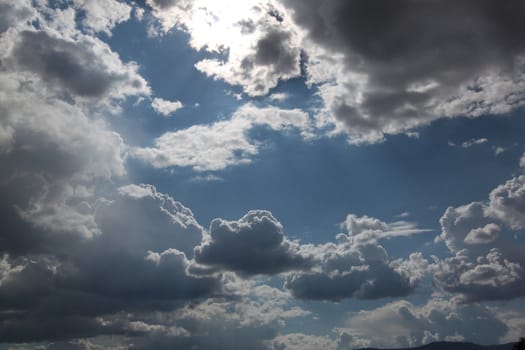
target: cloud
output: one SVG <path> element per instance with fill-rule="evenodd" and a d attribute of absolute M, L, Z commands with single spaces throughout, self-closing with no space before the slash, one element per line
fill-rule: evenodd
<path fill-rule="evenodd" d="M 33 8 L 29 0 L 23 0 L 14 2 L 7 0 L 0 0 L 0 33 L 5 32 L 8 28 L 13 26 L 19 23 L 27 21 L 32 18 L 36 17 L 36 12 Z"/>
<path fill-rule="evenodd" d="M 238 109 L 229 120 L 218 121 L 208 125 L 195 125 L 188 128 L 166 133 L 154 140 L 155 147 L 146 148 L 137 148 L 132 152 L 135 157 L 145 160 L 157 168 L 172 167 L 190 167 L 197 171 L 215 171 L 224 169 L 231 166 L 250 163 L 258 153 L 262 142 L 253 140 L 248 133 L 256 127 L 266 127 L 272 130 L 282 132 L 290 130 L 296 130 L 302 133 L 304 137 L 308 137 L 310 128 L 308 114 L 297 109 L 286 110 L 273 107 L 259 108 L 252 104 L 245 104 Z"/>
<path fill-rule="evenodd" d="M 273 93 L 267 97 L 269 98 L 269 99 L 273 101 L 284 101 L 290 98 L 289 94 L 281 92 L 282 93 Z"/>
<path fill-rule="evenodd" d="M 423 345 L 430 342 L 447 340 L 452 341 L 471 341 L 481 344 L 489 345 L 498 343 L 500 338 L 506 333 L 508 329 L 504 321 L 499 318 L 492 309 L 479 304 L 469 305 L 463 305 L 450 301 L 438 299 L 431 299 L 425 304 L 418 306 L 404 300 L 392 302 L 375 309 L 359 311 L 352 315 L 347 322 L 347 327 L 340 330 L 350 335 L 353 341 L 361 346 L 374 347 L 411 347 Z M 381 333 L 377 333 L 377 329 L 382 329 Z"/>
<path fill-rule="evenodd" d="M 328 337 L 324 336 L 319 336 L 311 335 L 300 333 L 291 333 L 289 334 L 281 335 L 275 338 L 273 345 L 273 350 L 316 350 L 320 349 L 331 350 L 336 350 L 337 346 L 336 342 L 332 339 Z"/>
<path fill-rule="evenodd" d="M 205 300 L 200 303 L 186 306 L 168 312 L 140 313 L 126 315 L 121 313 L 100 318 L 108 325 L 114 325 L 127 331 L 125 335 L 112 337 L 112 345 L 124 348 L 154 349 L 225 349 L 238 348 L 263 349 L 268 350 L 273 349 L 272 342 L 289 319 L 300 318 L 310 314 L 306 311 L 289 305 L 289 297 L 286 293 L 263 284 L 238 280 L 234 278 L 228 282 L 229 288 L 238 289 L 237 298 L 228 301 L 223 298 Z M 88 341 L 96 342 L 96 338 Z"/>
<path fill-rule="evenodd" d="M 494 223 L 490 223 L 482 227 L 471 230 L 467 235 L 464 240 L 465 243 L 470 244 L 485 244 L 490 243 L 497 239 L 501 231 L 500 227 Z"/>
<path fill-rule="evenodd" d="M 489 210 L 491 215 L 507 223 L 510 228 L 514 230 L 520 230 L 525 228 L 525 176 L 522 175 L 509 180 L 505 183 L 495 188 L 489 195 Z"/>
<path fill-rule="evenodd" d="M 126 21 L 130 19 L 132 7 L 125 3 L 113 0 L 75 0 L 73 6 L 83 12 L 84 16 L 81 23 L 88 32 L 102 32 L 111 37 L 113 28 L 118 24 Z"/>
<path fill-rule="evenodd" d="M 520 175 L 509 180 L 490 192 L 488 202 L 475 202 L 454 208 L 450 206 L 440 219 L 442 231 L 435 241 L 443 241 L 453 256 L 444 259 L 434 258 L 435 262 L 429 267 L 438 285 L 446 291 L 459 294 L 463 301 L 471 302 L 485 300 L 513 299 L 522 296 L 525 284 L 525 246 L 511 236 L 513 231 L 521 230 L 523 226 L 522 188 L 525 180 L 524 176 Z"/>
<path fill-rule="evenodd" d="M 319 115 L 320 123 L 336 124 L 336 132 L 347 132 L 354 143 L 381 141 L 385 134 L 398 134 L 419 126 L 426 125 L 438 118 L 464 115 L 474 117 L 486 114 L 503 114 L 523 105 L 524 75 L 522 65 L 525 46 L 519 41 L 525 31 L 521 18 L 525 10 L 521 1 L 512 1 L 502 7 L 489 1 L 476 2 L 469 0 L 458 1 L 443 6 L 438 1 L 422 2 L 404 1 L 395 5 L 388 1 L 376 1 L 364 4 L 359 1 L 333 0 L 321 3 L 315 1 L 283 0 L 283 4 L 293 16 L 294 22 L 307 33 L 302 46 L 308 58 L 306 66 L 309 84 L 316 84 L 324 105 Z M 444 30 L 439 23 L 448 23 Z"/>
<path fill-rule="evenodd" d="M 408 260 L 400 260 L 390 261 L 387 251 L 377 242 L 382 239 L 386 239 L 425 230 L 416 229 L 414 225 L 410 224 L 408 229 L 402 225 L 400 231 L 390 229 L 396 225 L 387 224 L 377 219 L 366 216 L 358 217 L 350 213 L 344 224 L 349 234 L 338 234 L 338 243 L 327 243 L 323 245 L 305 247 L 304 250 L 312 255 L 317 262 L 312 271 L 290 273 L 286 278 L 285 286 L 296 297 L 302 299 L 327 300 L 340 300 L 346 298 L 371 299 L 405 296 L 413 293 L 423 275 L 428 263 L 419 253 L 412 254 Z"/>
<path fill-rule="evenodd" d="M 1 129 L 9 131 L 3 141 L 4 151 L 0 156 L 3 170 L 0 176 L 0 190 L 2 194 L 2 204 L 13 216 L 21 215 L 34 225 L 54 231 L 65 232 L 75 232 L 87 237 L 97 234 L 97 230 L 93 222 L 90 202 L 92 181 L 125 175 L 123 154 L 124 150 L 122 138 L 110 130 L 102 119 L 92 118 L 80 108 L 57 99 L 50 99 L 44 86 L 38 81 L 23 84 L 27 76 L 3 71 L 1 78 L 0 88 L 3 92 L 0 98 L 3 111 L 0 121 Z M 25 87 L 19 89 L 20 84 Z"/>
<path fill-rule="evenodd" d="M 431 230 L 418 228 L 416 223 L 405 221 L 398 221 L 390 223 L 386 223 L 378 219 L 369 217 L 365 215 L 361 217 L 354 214 L 349 214 L 343 224 L 349 234 L 353 236 L 356 241 L 361 240 L 361 241 L 381 239 L 383 238 L 404 237 L 424 233 L 432 231 Z"/>
<path fill-rule="evenodd" d="M 108 45 L 93 37 L 82 35 L 75 41 L 54 36 L 44 31 L 27 31 L 20 32 L 20 39 L 12 54 L 11 58 L 14 64 L 22 70 L 29 71 L 37 74 L 53 88 L 60 86 L 64 92 L 87 98 L 95 98 L 108 97 L 121 99 L 131 95 L 149 94 L 149 88 L 146 82 L 137 72 L 138 68 L 134 63 L 123 64 L 116 53 L 112 52 Z"/>
<path fill-rule="evenodd" d="M 0 286 L 0 310 L 10 310 L 11 316 L 0 322 L 0 340 L 11 342 L 19 342 L 86 337 L 104 334 L 121 334 L 128 331 L 120 324 L 101 322 L 99 318 L 105 315 L 114 315 L 121 311 L 167 311 L 179 308 L 190 300 L 199 300 L 221 292 L 221 283 L 218 278 L 207 276 L 194 276 L 189 273 L 190 263 L 184 251 L 191 255 L 193 247 L 201 239 L 202 229 L 196 222 L 191 211 L 165 194 L 158 193 L 154 187 L 143 185 L 124 186 L 111 200 L 102 201 L 95 214 L 95 222 L 100 233 L 88 239 L 76 236 L 54 240 L 54 236 L 39 232 L 41 242 L 51 236 L 50 242 L 33 248 L 31 256 L 4 255 L 2 262 L 2 282 Z M 37 327 L 37 323 L 46 323 L 47 327 Z"/>
<path fill-rule="evenodd" d="M 298 243 L 289 240 L 284 237 L 282 226 L 269 211 L 251 211 L 237 221 L 228 221 L 220 219 L 215 219 L 210 223 L 209 235 L 206 236 L 201 245 L 195 248 L 195 259 L 198 263 L 216 267 L 236 272 L 244 276 L 263 274 L 272 275 L 287 271 L 299 269 L 308 269 L 312 264 L 311 258 L 301 255 L 300 247 Z"/>
<path fill-rule="evenodd" d="M 478 139 L 470 139 L 472 140 L 465 141 L 459 145 L 460 147 L 465 148 L 470 148 L 477 145 L 483 144 L 488 142 L 488 139 L 486 138 L 480 138 Z M 458 146 L 453 142 L 449 141 L 449 146 Z"/>
<path fill-rule="evenodd" d="M 416 3 L 407 0 L 395 8 L 386 0 L 364 5 L 357 1 L 332 0 L 322 4 L 312 1 L 285 0 L 266 2 L 257 0 L 240 2 L 232 0 L 233 13 L 209 0 L 150 2 L 165 32 L 177 25 L 189 33 L 191 47 L 217 55 L 199 61 L 195 66 L 207 75 L 241 87 L 250 96 L 266 95 L 278 82 L 301 76 L 300 64 L 302 52 L 305 59 L 304 71 L 307 85 L 316 89 L 323 102 L 316 115 L 317 126 L 330 130 L 329 134 L 346 133 L 351 143 L 370 143 L 382 141 L 387 134 L 411 133 L 414 128 L 426 125 L 439 118 L 463 116 L 476 117 L 483 115 L 507 113 L 523 105 L 525 86 L 523 67 L 525 46 L 519 40 L 525 29 L 520 16 L 525 10 L 519 0 L 512 0 L 506 7 L 495 6 L 489 1 L 474 4 L 472 0 L 463 0 L 443 7 L 435 1 Z M 442 21 L 450 24 L 445 30 L 437 29 Z M 374 21 L 361 20 L 374 17 Z M 437 46 L 441 54 L 435 55 Z M 467 15 L 469 19 L 468 25 L 464 20 Z"/>
<path fill-rule="evenodd" d="M 493 248 L 484 256 L 480 256 L 472 254 L 467 250 L 463 250 L 459 252 L 453 257 L 438 261 L 429 268 L 438 283 L 445 291 L 459 294 L 462 301 L 473 302 L 487 300 L 501 300 L 517 298 L 523 295 L 524 275 L 522 264 L 524 259 L 520 259 L 516 263 L 516 257 L 511 258 L 507 258 L 508 251 L 504 249 L 505 255 L 499 248 Z M 523 252 L 523 246 L 520 251 Z"/>
<path fill-rule="evenodd" d="M 173 101 L 165 100 L 161 98 L 154 98 L 151 105 L 154 110 L 158 113 L 164 116 L 168 116 L 172 114 L 183 107 L 183 104 L 179 101 Z"/>
<path fill-rule="evenodd" d="M 293 273 L 287 277 L 285 286 L 296 298 L 303 299 L 338 301 L 346 298 L 369 299 L 378 299 L 388 297 L 397 297 L 409 295 L 414 291 L 415 285 L 411 283 L 409 277 L 397 271 L 384 261 L 365 260 L 365 254 L 381 254 L 385 253 L 381 246 L 365 246 L 361 249 L 367 249 L 367 253 L 362 253 L 358 250 L 354 250 L 347 253 L 330 251 L 334 248 L 321 253 L 322 262 L 318 272 L 306 273 Z"/>
<path fill-rule="evenodd" d="M 195 67 L 210 77 L 223 80 L 229 84 L 241 86 L 248 96 L 260 96 L 265 95 L 282 80 L 300 76 L 300 37 L 290 18 L 279 3 L 275 1 L 247 0 L 243 1 L 231 0 L 221 4 L 211 0 L 194 0 L 192 1 L 148 1 L 155 8 L 154 13 L 161 23 L 162 31 L 165 32 L 176 26 L 184 29 L 190 35 L 190 45 L 196 50 L 202 50 L 208 53 L 210 57 L 197 62 Z"/>

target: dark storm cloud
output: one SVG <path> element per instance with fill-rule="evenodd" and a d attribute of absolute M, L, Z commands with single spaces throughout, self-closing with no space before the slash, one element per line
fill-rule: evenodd
<path fill-rule="evenodd" d="M 45 32 L 23 31 L 21 35 L 20 41 L 14 52 L 13 57 L 20 67 L 38 74 L 45 80 L 53 84 L 57 83 L 65 89 L 80 96 L 89 97 L 104 97 L 118 83 L 126 82 L 138 90 L 144 88 L 144 81 L 138 79 L 132 80 L 126 72 L 115 72 L 101 56 L 102 52 L 94 51 L 94 43 L 87 40 L 76 42 L 66 40 L 52 36 Z"/>
<path fill-rule="evenodd" d="M 525 3 L 521 0 L 512 0 L 501 2 L 490 0 L 465 0 L 445 2 L 434 0 L 423 1 L 405 0 L 393 2 L 386 0 L 361 1 L 357 0 L 332 0 L 319 2 L 314 0 L 282 0 L 292 10 L 295 21 L 308 31 L 308 37 L 316 44 L 327 50 L 328 54 L 344 54 L 343 62 L 347 72 L 360 73 L 366 77 L 366 86 L 359 88 L 351 87 L 351 78 L 347 83 L 342 77 L 336 96 L 324 97 L 335 116 L 357 135 L 375 132 L 396 133 L 444 115 L 454 116 L 463 114 L 476 116 L 483 113 L 498 113 L 513 108 L 513 104 L 508 97 L 515 93 L 522 95 L 523 87 L 518 81 L 523 72 L 517 59 L 525 52 L 525 21 Z M 485 77 L 491 69 L 507 79 L 516 79 L 508 92 L 492 92 L 490 83 L 478 84 L 477 79 Z M 451 104 L 469 94 L 468 101 L 463 104 Z M 474 89 L 461 90 L 459 86 L 468 82 Z M 448 108 L 440 109 L 438 101 L 450 103 Z M 354 99 L 357 92 L 361 98 Z"/>
<path fill-rule="evenodd" d="M 290 270 L 310 268 L 312 262 L 310 258 L 302 255 L 299 250 L 299 245 L 286 239 L 283 234 L 282 226 L 269 211 L 251 211 L 237 221 L 228 221 L 220 219 L 213 220 L 210 226 L 208 238 L 199 246 L 195 248 L 195 258 L 198 263 L 217 267 L 222 269 L 234 271 L 242 275 L 275 274 Z"/>

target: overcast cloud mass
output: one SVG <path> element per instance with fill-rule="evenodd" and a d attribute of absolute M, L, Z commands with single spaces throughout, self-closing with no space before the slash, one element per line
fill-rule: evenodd
<path fill-rule="evenodd" d="M 0 349 L 183 349 L 340 350 L 364 347 L 409 347 L 437 341 L 466 341 L 485 344 L 511 343 L 525 334 L 525 120 L 525 2 L 521 0 L 392 1 L 326 0 L 0 0 Z"/>

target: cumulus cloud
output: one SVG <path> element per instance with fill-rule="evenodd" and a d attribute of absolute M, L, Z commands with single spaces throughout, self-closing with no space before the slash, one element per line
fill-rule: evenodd
<path fill-rule="evenodd" d="M 220 219 L 216 219 L 211 222 L 209 233 L 205 238 L 200 246 L 195 248 L 195 260 L 199 263 L 237 272 L 242 275 L 273 274 L 296 269 L 308 269 L 312 264 L 311 258 L 302 255 L 299 244 L 289 240 L 284 237 L 282 226 L 269 211 L 251 211 L 237 221 L 228 221 Z"/>
<path fill-rule="evenodd" d="M 8 28 L 13 26 L 19 23 L 22 23 L 36 17 L 36 12 L 32 6 L 31 2 L 29 0 L 25 0 L 14 2 L 7 0 L 2 0 L 0 3 L 0 33 L 5 32 Z"/>
<path fill-rule="evenodd" d="M 479 115 L 507 113 L 523 104 L 524 76 L 522 67 L 524 46 L 519 39 L 525 31 L 521 18 L 525 8 L 520 0 L 512 1 L 504 6 L 497 5 L 489 1 L 477 2 L 466 0 L 443 5 L 437 1 L 423 2 L 404 1 L 394 6 L 389 0 L 363 4 L 359 1 L 334 0 L 321 3 L 315 1 L 283 0 L 297 24 L 308 33 L 302 47 L 308 56 L 307 71 L 309 84 L 319 84 L 319 92 L 325 107 L 320 114 L 320 120 L 330 123 L 335 121 L 337 130 L 349 133 L 352 142 L 375 142 L 383 139 L 384 135 L 400 133 L 442 117 L 465 115 L 474 117 Z M 439 23 L 448 23 L 444 30 Z"/>
<path fill-rule="evenodd" d="M 499 339 L 509 330 L 506 325 L 491 308 L 480 305 L 464 305 L 458 304 L 452 300 L 432 299 L 425 304 L 417 306 L 405 300 L 391 302 L 376 309 L 359 311 L 351 316 L 347 322 L 347 328 L 339 330 L 351 335 L 351 340 L 356 346 L 389 347 L 411 347 L 423 345 L 435 341 L 474 341 L 479 344 L 489 345 L 498 343 Z M 377 333 L 377 329 L 382 329 L 381 333 Z"/>
<path fill-rule="evenodd" d="M 246 94 L 253 96 L 265 95 L 282 80 L 300 76 L 300 44 L 298 32 L 296 31 L 290 17 L 284 14 L 284 10 L 278 2 L 262 0 L 251 0 L 247 1 L 229 0 L 220 4 L 211 0 L 175 1 L 159 1 L 153 0 L 148 3 L 154 7 L 154 14 L 162 24 L 162 30 L 166 31 L 175 26 L 183 28 L 190 35 L 190 45 L 197 50 L 203 50 L 210 53 L 211 58 L 206 58 L 196 63 L 195 67 L 210 77 L 223 80 L 229 84 L 242 86 Z M 213 53 L 219 53 L 221 57 L 217 58 Z"/>
<path fill-rule="evenodd" d="M 100 234 L 94 216 L 97 195 L 96 183 L 125 175 L 124 159 L 125 147 L 120 135 L 112 131 L 103 116 L 118 110 L 119 103 L 126 97 L 149 94 L 149 86 L 139 74 L 135 62 L 124 63 L 108 45 L 97 38 L 84 33 L 75 26 L 75 10 L 71 8 L 51 8 L 40 2 L 17 2 L 3 5 L 12 14 L 0 39 L 2 66 L 0 84 L 2 111 L 0 119 L 0 156 L 2 163 L 0 182 L 2 217 L 23 219 L 28 226 L 10 218 L 6 249 L 22 248 L 25 242 L 38 242 L 33 232 L 56 233 L 75 233 L 87 239 Z"/>
<path fill-rule="evenodd" d="M 172 310 L 191 300 L 199 299 L 221 291 L 218 277 L 191 275 L 188 271 L 194 246 L 200 242 L 203 230 L 189 209 L 151 186 L 135 185 L 115 189 L 114 181 L 122 181 L 127 172 L 124 165 L 125 145 L 119 134 L 111 130 L 104 116 L 127 97 L 149 94 L 149 88 L 134 63 L 124 63 L 102 40 L 79 31 L 75 24 L 75 11 L 71 9 L 52 9 L 39 2 L 22 3 L 10 7 L 14 20 L 4 24 L 9 27 L 1 34 L 0 109 L 0 217 L 4 228 L 0 234 L 0 251 L 3 257 L 0 263 L 0 310 L 5 316 L 0 321 L 0 342 L 22 342 L 45 341 L 137 332 L 118 325 L 103 322 L 99 317 L 123 311 L 154 310 Z M 32 10 L 15 16 L 23 4 Z M 27 22 L 29 16 L 35 16 L 39 21 Z"/>
<path fill-rule="evenodd" d="M 525 284 L 524 258 L 525 246 L 512 237 L 512 232 L 523 228 L 523 208 L 521 204 L 525 176 L 518 176 L 507 181 L 490 192 L 488 202 L 474 202 L 467 205 L 456 207 L 449 207 L 440 219 L 442 230 L 436 241 L 443 241 L 454 256 L 442 259 L 435 258 L 435 262 L 430 267 L 438 284 L 446 291 L 459 294 L 464 301 L 511 299 L 522 296 Z"/>
<path fill-rule="evenodd" d="M 90 36 L 81 36 L 79 40 L 74 41 L 54 36 L 44 31 L 28 31 L 20 32 L 20 39 L 12 54 L 12 59 L 15 65 L 21 69 L 38 74 L 44 81 L 48 82 L 50 87 L 60 86 L 64 92 L 88 98 L 99 98 L 103 97 L 122 98 L 132 95 L 149 94 L 149 88 L 146 82 L 137 72 L 138 68 L 134 63 L 123 64 L 116 53 L 112 52 L 108 45 Z"/>
<path fill-rule="evenodd" d="M 75 0 L 73 6 L 79 9 L 83 12 L 84 17 L 82 20 L 82 25 L 90 32 L 103 32 L 111 37 L 113 28 L 118 24 L 129 20 L 132 8 L 131 6 L 123 2 L 115 0 Z"/>
<path fill-rule="evenodd" d="M 439 284 L 446 291 L 459 294 L 462 300 L 471 302 L 474 301 L 508 299 L 512 299 L 523 295 L 524 275 L 523 269 L 520 262 L 516 262 L 506 258 L 498 248 L 493 248 L 484 256 L 472 256 L 469 251 L 465 250 L 459 251 L 455 256 L 437 261 L 429 267 Z"/>
<path fill-rule="evenodd" d="M 326 300 L 340 300 L 345 298 L 376 299 L 388 297 L 405 296 L 413 293 L 424 273 L 428 263 L 419 253 L 415 253 L 407 260 L 400 260 L 391 261 L 385 248 L 379 244 L 379 240 L 414 233 L 427 231 L 416 228 L 414 224 L 410 224 L 407 230 L 406 223 L 394 225 L 385 223 L 378 219 L 366 216 L 360 217 L 350 213 L 344 223 L 349 233 L 337 235 L 338 242 L 304 248 L 316 259 L 317 263 L 312 271 L 301 273 L 292 273 L 287 276 L 285 285 L 295 297 L 303 299 Z M 391 227 L 402 227 L 398 232 Z"/>
<path fill-rule="evenodd" d="M 470 244 L 485 244 L 490 243 L 497 239 L 501 231 L 500 227 L 493 223 L 491 223 L 479 228 L 473 229 L 468 233 L 464 240 L 465 243 Z"/>
<path fill-rule="evenodd" d="M 497 187 L 490 193 L 489 198 L 490 214 L 503 221 L 506 222 L 509 227 L 515 230 L 520 230 L 525 228 L 525 176 L 522 175 L 509 180 L 504 184 Z"/>
<path fill-rule="evenodd" d="M 198 304 L 189 305 L 167 312 L 145 313 L 138 313 L 131 315 L 119 314 L 103 317 L 103 321 L 108 325 L 118 326 L 127 331 L 125 335 L 112 337 L 114 346 L 121 346 L 126 349 L 131 347 L 141 349 L 211 349 L 247 348 L 273 350 L 272 342 L 288 320 L 308 316 L 309 312 L 289 305 L 289 296 L 280 290 L 261 284 L 245 281 L 241 281 L 233 278 L 228 281 L 227 288 L 238 289 L 238 297 L 232 300 L 218 299 L 208 299 Z M 94 343 L 96 339 L 89 341 Z"/>
<path fill-rule="evenodd" d="M 525 10 L 520 0 L 514 0 L 504 6 L 498 6 L 489 1 L 480 3 L 464 0 L 443 6 L 436 1 L 416 3 L 407 0 L 395 7 L 385 0 L 364 5 L 357 1 L 332 0 L 321 4 L 314 1 L 285 0 L 277 1 L 230 1 L 224 7 L 209 0 L 190 1 L 149 1 L 165 32 L 177 25 L 187 31 L 193 48 L 220 55 L 202 60 L 195 66 L 207 75 L 242 87 L 245 93 L 252 96 L 266 95 L 278 82 L 300 76 L 301 53 L 305 58 L 304 71 L 308 85 L 315 88 L 324 105 L 316 112 L 318 126 L 332 128 L 332 133 L 346 132 L 353 143 L 379 142 L 388 134 L 408 133 L 413 129 L 443 117 L 470 116 L 507 113 L 523 105 L 525 82 L 523 67 L 525 46 L 519 40 L 525 29 L 520 17 Z M 444 30 L 439 23 L 450 23 Z M 231 6 L 235 11 L 225 10 Z"/>
<path fill-rule="evenodd" d="M 193 246 L 201 239 L 202 229 L 196 222 L 191 211 L 165 194 L 159 193 L 151 186 L 130 185 L 121 188 L 112 200 L 103 201 L 97 209 L 95 219 L 99 234 L 88 239 L 73 236 L 68 239 L 50 240 L 53 244 L 42 243 L 39 247 L 33 247 L 31 256 L 4 255 L 1 265 L 2 281 L 0 287 L 1 302 L 0 309 L 9 309 L 13 316 L 0 321 L 0 340 L 11 342 L 75 338 L 104 334 L 119 334 L 124 332 L 122 324 L 103 322 L 97 317 L 116 314 L 121 310 L 134 311 L 171 310 L 181 307 L 189 300 L 197 300 L 220 292 L 221 283 L 216 277 L 194 276 L 189 273 L 190 263 L 184 251 L 191 255 Z M 49 327 L 35 327 L 38 322 L 45 322 Z M 48 237 L 41 231 L 41 241 Z M 62 331 L 57 332 L 55 326 Z"/>
<path fill-rule="evenodd" d="M 234 165 L 250 163 L 258 153 L 262 142 L 252 139 L 248 133 L 256 127 L 266 127 L 276 131 L 296 130 L 302 133 L 305 138 L 309 136 L 310 126 L 308 114 L 298 109 L 285 110 L 274 107 L 259 108 L 252 104 L 244 104 L 232 115 L 231 119 L 219 121 L 206 125 L 195 125 L 188 128 L 166 133 L 154 140 L 154 147 L 144 148 L 136 148 L 133 152 L 134 156 L 144 160 L 159 168 L 168 167 L 191 167 L 197 171 L 213 171 L 220 170 Z"/>
<path fill-rule="evenodd" d="M 3 93 L 0 97 L 3 111 L 0 123 L 3 129 L 9 131 L 4 141 L 4 152 L 0 156 L 3 165 L 0 177 L 0 190 L 3 194 L 2 201 L 6 207 L 15 205 L 16 211 L 34 224 L 53 231 L 78 232 L 87 237 L 94 235 L 98 232 L 93 222 L 89 201 L 90 193 L 90 182 L 95 179 L 104 179 L 121 176 L 125 173 L 123 155 L 123 142 L 119 135 L 110 131 L 102 120 L 92 120 L 82 109 L 59 100 L 49 99 L 44 86 L 37 81 L 24 84 L 25 76 L 14 73 L 3 72 L 0 87 Z M 28 99 L 34 103 L 28 104 Z"/>
<path fill-rule="evenodd" d="M 151 104 L 152 108 L 158 113 L 164 116 L 168 116 L 174 113 L 183 107 L 183 104 L 179 101 L 173 101 L 165 100 L 161 98 L 154 98 Z"/>

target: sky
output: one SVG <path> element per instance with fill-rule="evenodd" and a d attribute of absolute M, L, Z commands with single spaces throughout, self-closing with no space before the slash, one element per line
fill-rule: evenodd
<path fill-rule="evenodd" d="M 483 344 L 512 343 L 525 334 L 525 45 L 524 0 L 367 0 L 0 0 L 0 349 L 80 350 L 167 349 L 341 350 L 368 347 L 412 347 L 436 341 L 467 341 Z"/>

